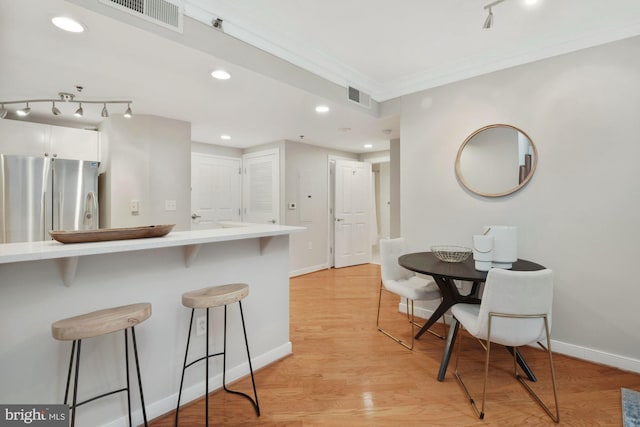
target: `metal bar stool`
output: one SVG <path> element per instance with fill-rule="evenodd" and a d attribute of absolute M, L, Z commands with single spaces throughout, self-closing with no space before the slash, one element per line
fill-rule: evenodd
<path fill-rule="evenodd" d="M 241 300 L 245 298 L 249 292 L 248 284 L 228 284 L 228 285 L 209 287 L 182 294 L 182 303 L 185 307 L 192 308 L 186 348 L 181 378 L 174 425 L 178 426 L 180 403 L 185 371 L 189 367 L 202 360 L 206 360 L 205 366 L 205 410 L 206 424 L 208 427 L 209 411 L 208 399 L 209 387 L 209 358 L 223 355 L 223 388 L 226 392 L 243 396 L 251 402 L 257 415 L 260 416 L 260 411 L 248 343 Z M 226 383 L 226 347 L 227 325 L 227 305 L 235 302 L 239 304 L 245 343 L 253 388 L 254 398 L 244 393 L 228 389 Z M 206 309 L 206 355 L 191 362 L 187 363 L 190 340 L 194 318 L 195 309 Z M 209 308 L 224 306 L 224 335 L 222 352 L 211 354 L 209 352 Z"/>
<path fill-rule="evenodd" d="M 75 359 L 75 368 L 72 403 L 71 408 L 71 427 L 75 427 L 76 410 L 79 406 L 116 393 L 127 392 L 127 398 L 129 425 L 132 426 L 129 369 L 129 349 L 128 330 L 131 330 L 134 355 L 143 416 L 145 426 L 148 425 L 145 407 L 137 348 L 134 326 L 149 318 L 151 314 L 151 303 L 139 303 L 129 305 L 105 309 L 61 320 L 52 324 L 52 335 L 55 339 L 65 341 L 73 340 L 66 384 L 64 404 L 68 404 L 69 391 L 73 365 Z M 82 339 L 91 338 L 122 330 L 124 331 L 125 345 L 126 379 L 126 387 L 112 391 L 78 402 L 77 390 L 78 386 L 80 358 Z"/>

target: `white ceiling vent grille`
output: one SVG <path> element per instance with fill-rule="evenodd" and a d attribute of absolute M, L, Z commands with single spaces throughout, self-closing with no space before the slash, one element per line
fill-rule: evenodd
<path fill-rule="evenodd" d="M 101 3 L 108 5 L 120 10 L 167 28 L 180 32 L 183 30 L 183 17 L 184 7 L 182 1 L 176 0 L 168 1 L 170 0 L 100 0 Z"/>
<path fill-rule="evenodd" d="M 353 87 L 349 86 L 348 89 L 348 100 L 361 106 L 366 108 L 370 108 L 371 104 L 371 96 Z"/>

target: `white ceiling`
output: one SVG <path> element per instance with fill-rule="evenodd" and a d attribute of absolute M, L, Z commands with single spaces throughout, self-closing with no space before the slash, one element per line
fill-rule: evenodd
<path fill-rule="evenodd" d="M 270 51 L 343 86 L 351 84 L 372 95 L 374 99 L 381 101 L 480 74 L 640 34 L 640 0 L 536 0 L 507 0 L 493 7 L 494 27 L 489 30 L 481 29 L 488 12 L 483 8 L 494 0 L 272 0 L 261 3 L 254 0 L 186 0 L 186 13 L 209 24 L 212 16 L 223 18 L 225 31 Z"/>
<path fill-rule="evenodd" d="M 259 60 L 252 63 L 244 52 L 241 60 L 187 45 L 176 36 L 168 36 L 140 19 L 111 13 L 116 19 L 94 11 L 104 7 L 95 0 L 36 0 L 2 1 L 0 10 L 0 101 L 30 98 L 54 98 L 59 91 L 74 91 L 78 83 L 86 88 L 77 96 L 86 99 L 132 99 L 134 114 L 151 114 L 192 122 L 192 140 L 242 148 L 283 139 L 296 140 L 314 144 L 356 152 L 385 150 L 390 138 L 399 136 L 399 116 L 386 117 L 355 107 L 331 93 L 303 86 L 311 80 L 290 66 L 263 68 Z M 494 7 L 494 29 L 481 30 L 486 14 L 480 0 L 270 0 L 264 3 L 253 0 L 188 0 L 185 5 L 186 15 L 209 24 L 213 17 L 222 17 L 227 36 L 210 27 L 211 37 L 244 40 L 333 83 L 336 89 L 350 84 L 382 101 L 408 93 L 581 48 L 640 34 L 640 0 L 542 0 L 534 7 L 524 8 L 522 0 L 509 0 Z M 88 27 L 82 35 L 65 33 L 50 25 L 51 17 L 62 14 L 75 17 Z M 216 81 L 208 75 L 212 69 L 221 67 L 232 73 L 230 81 Z M 86 123 L 98 122 L 101 106 L 85 105 Z M 35 114 L 51 120 L 50 105 L 32 105 Z M 319 115 L 312 110 L 320 103 L 331 106 L 329 114 Z M 67 119 L 76 106 L 58 104 Z M 232 141 L 220 141 L 220 134 L 231 134 Z M 373 149 L 363 149 L 365 143 L 373 143 Z M 116 106 L 109 108 L 112 114 L 119 112 Z"/>

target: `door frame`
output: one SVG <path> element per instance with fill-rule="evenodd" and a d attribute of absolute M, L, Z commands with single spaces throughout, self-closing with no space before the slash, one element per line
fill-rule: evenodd
<path fill-rule="evenodd" d="M 327 214 L 328 220 L 328 232 L 327 261 L 328 268 L 335 267 L 335 255 L 334 251 L 335 233 L 335 229 L 334 225 L 335 219 L 335 166 L 336 160 L 356 161 L 360 161 L 359 159 L 329 154 L 327 160 L 328 171 L 327 176 L 327 186 L 328 204 L 327 202 L 328 210 Z"/>

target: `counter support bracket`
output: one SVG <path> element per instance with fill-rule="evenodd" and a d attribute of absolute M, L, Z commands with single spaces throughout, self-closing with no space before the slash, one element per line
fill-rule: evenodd
<path fill-rule="evenodd" d="M 264 237 L 260 237 L 260 255 L 264 255 L 265 252 L 267 248 L 273 237 L 271 236 L 268 236 Z"/>
<path fill-rule="evenodd" d="M 68 287 L 72 284 L 75 279 L 78 264 L 79 256 L 75 256 L 71 257 L 60 258 L 56 259 L 56 262 L 60 271 L 64 285 Z"/>
<path fill-rule="evenodd" d="M 200 244 L 195 244 L 193 245 L 185 245 L 184 248 L 185 264 L 188 269 L 190 267 L 197 256 L 199 252 L 202 245 Z"/>

